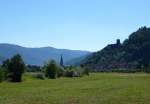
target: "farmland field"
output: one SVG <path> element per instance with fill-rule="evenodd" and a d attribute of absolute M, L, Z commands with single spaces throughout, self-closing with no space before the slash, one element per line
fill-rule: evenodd
<path fill-rule="evenodd" d="M 32 78 L 28 75 L 25 75 L 23 79 L 24 81 L 21 83 L 12 83 L 6 82 L 0 83 L 0 104 L 150 104 L 150 75 L 148 74 L 140 73 L 132 74 L 110 73 L 100 73 L 94 74 L 94 73 L 89 76 L 85 76 L 81 78 L 62 78 L 51 80 L 52 79 L 41 80 Z"/>

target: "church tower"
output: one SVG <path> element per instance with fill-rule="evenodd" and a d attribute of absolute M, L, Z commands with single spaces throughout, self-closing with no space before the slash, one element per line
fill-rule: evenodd
<path fill-rule="evenodd" d="M 61 56 L 60 62 L 60 66 L 64 67 L 63 58 L 62 54 Z"/>

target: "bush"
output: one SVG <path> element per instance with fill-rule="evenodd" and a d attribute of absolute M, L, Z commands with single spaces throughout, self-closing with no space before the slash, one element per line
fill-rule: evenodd
<path fill-rule="evenodd" d="M 77 67 L 75 68 L 74 77 L 82 77 L 84 74 L 84 69 L 80 67 Z"/>
<path fill-rule="evenodd" d="M 83 70 L 80 68 L 72 67 L 68 67 L 65 71 L 65 72 L 64 76 L 67 77 L 82 77 L 83 75 Z"/>
<path fill-rule="evenodd" d="M 65 68 L 59 67 L 57 71 L 57 77 L 61 77 L 64 76 L 64 69 Z"/>
<path fill-rule="evenodd" d="M 33 76 L 34 78 L 44 80 L 45 79 L 45 75 L 42 73 L 35 73 L 37 74 L 33 74 Z"/>
<path fill-rule="evenodd" d="M 2 69 L 0 67 L 0 81 L 1 83 L 4 79 L 4 74 Z"/>
<path fill-rule="evenodd" d="M 72 70 L 69 70 L 65 71 L 65 77 L 73 77 L 74 71 Z"/>
<path fill-rule="evenodd" d="M 57 64 L 56 64 L 54 60 L 50 61 L 44 66 L 45 70 L 45 73 L 46 77 L 53 79 L 56 79 L 57 75 L 59 69 L 57 68 L 59 68 Z"/>
<path fill-rule="evenodd" d="M 2 68 L 0 68 L 0 82 L 1 82 L 7 79 L 7 75 L 8 73 L 6 69 Z"/>
<path fill-rule="evenodd" d="M 88 68 L 84 68 L 84 70 L 83 74 L 89 76 L 89 69 Z"/>
<path fill-rule="evenodd" d="M 0 68 L 0 82 L 1 82 L 7 79 L 7 70 L 3 68 Z"/>

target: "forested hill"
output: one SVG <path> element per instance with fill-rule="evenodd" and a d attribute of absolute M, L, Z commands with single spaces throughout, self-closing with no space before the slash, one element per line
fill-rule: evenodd
<path fill-rule="evenodd" d="M 86 66 L 92 69 L 96 69 L 97 71 L 101 71 L 106 70 L 123 68 L 128 69 L 137 69 L 150 67 L 150 28 L 144 27 L 143 27 L 138 30 L 130 35 L 122 44 L 118 42 L 120 41 L 118 40 L 119 41 L 115 44 L 112 44 L 107 46 L 103 49 L 100 51 L 94 53 L 84 60 L 82 63 Z"/>

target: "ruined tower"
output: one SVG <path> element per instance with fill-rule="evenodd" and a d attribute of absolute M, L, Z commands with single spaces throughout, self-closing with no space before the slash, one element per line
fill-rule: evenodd
<path fill-rule="evenodd" d="M 117 45 L 121 45 L 120 39 L 117 39 L 116 43 Z"/>

